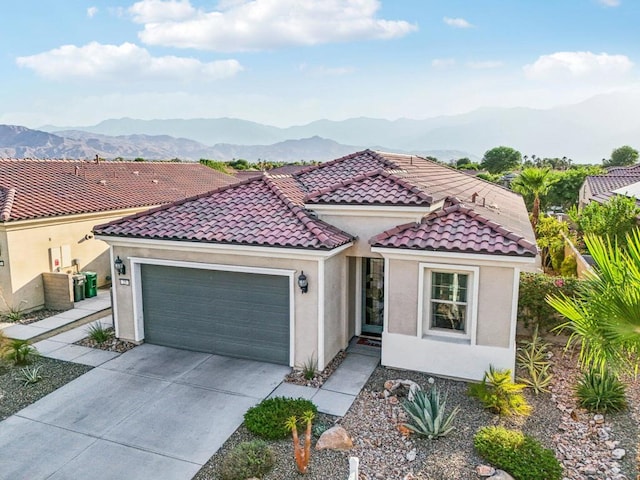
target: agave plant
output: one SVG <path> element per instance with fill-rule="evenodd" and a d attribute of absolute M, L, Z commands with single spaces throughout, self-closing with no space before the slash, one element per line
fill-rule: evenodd
<path fill-rule="evenodd" d="M 451 432 L 454 428 L 453 421 L 459 410 L 457 405 L 447 416 L 446 411 L 446 394 L 442 400 L 436 387 L 432 387 L 428 393 L 421 389 L 416 391 L 411 401 L 405 401 L 402 405 L 409 417 L 410 422 L 403 425 L 413 432 L 431 439 L 444 436 Z"/>

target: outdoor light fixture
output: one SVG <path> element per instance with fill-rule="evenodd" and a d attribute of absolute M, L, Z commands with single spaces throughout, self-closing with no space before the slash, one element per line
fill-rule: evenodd
<path fill-rule="evenodd" d="M 126 274 L 126 267 L 124 263 L 120 258 L 118 255 L 114 262 L 115 269 L 118 274 L 122 275 Z"/>
<path fill-rule="evenodd" d="M 298 286 L 300 287 L 302 294 L 307 293 L 308 289 L 308 281 L 306 276 L 302 270 L 301 273 L 298 278 L 297 280 Z"/>

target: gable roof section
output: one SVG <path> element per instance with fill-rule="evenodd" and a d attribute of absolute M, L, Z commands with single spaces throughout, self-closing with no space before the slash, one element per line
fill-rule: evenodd
<path fill-rule="evenodd" d="M 351 242 L 352 236 L 326 223 L 314 218 L 286 194 L 286 183 L 274 181 L 266 175 L 258 179 L 254 179 L 181 201 L 93 228 L 94 232 L 99 235 L 139 238 L 275 247 L 329 250 Z"/>
<path fill-rule="evenodd" d="M 358 175 L 348 180 L 337 183 L 308 195 L 304 199 L 305 203 L 314 204 L 347 204 L 368 205 L 372 204 L 385 205 L 391 205 L 430 206 L 433 198 L 417 187 L 396 176 L 381 169 L 369 173 Z"/>
<path fill-rule="evenodd" d="M 399 226 L 373 237 L 369 242 L 374 247 L 396 248 L 403 249 L 501 255 L 511 255 L 535 257 L 537 253 L 536 245 L 465 206 L 454 202 L 439 211 L 432 213 L 424 217 L 420 223 L 411 223 Z"/>
<path fill-rule="evenodd" d="M 592 195 L 592 198 L 598 195 L 608 193 L 613 191 L 640 181 L 640 171 L 638 170 L 617 169 L 613 172 L 605 175 L 589 176 L 585 177 L 588 184 Z"/>
<path fill-rule="evenodd" d="M 201 165 L 192 163 L 148 162 L 99 162 L 52 160 L 0 160 L 0 190 L 5 193 L 0 193 L 0 222 L 51 217 L 73 214 L 109 211 L 163 204 L 189 197 L 237 182 L 234 178 Z"/>

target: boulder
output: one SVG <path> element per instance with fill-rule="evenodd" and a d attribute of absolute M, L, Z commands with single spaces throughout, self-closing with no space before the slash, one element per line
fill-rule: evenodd
<path fill-rule="evenodd" d="M 328 449 L 333 450 L 347 450 L 353 448 L 353 441 L 346 431 L 342 426 L 336 425 L 323 433 L 318 440 L 315 448 L 318 450 Z"/>
<path fill-rule="evenodd" d="M 495 474 L 490 477 L 489 478 L 488 476 L 489 480 L 515 480 L 511 475 L 504 471 L 500 469 L 496 470 Z"/>
<path fill-rule="evenodd" d="M 493 476 L 496 472 L 495 468 L 492 467 L 488 465 L 478 465 L 476 468 L 476 474 L 481 477 L 489 477 Z"/>

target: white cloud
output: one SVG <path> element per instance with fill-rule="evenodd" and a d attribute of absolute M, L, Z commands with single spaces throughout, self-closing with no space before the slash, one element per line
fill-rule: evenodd
<path fill-rule="evenodd" d="M 455 59 L 451 58 L 438 58 L 432 60 L 431 65 L 434 68 L 438 68 L 442 69 L 451 67 L 455 65 L 456 63 Z"/>
<path fill-rule="evenodd" d="M 620 76 L 628 72 L 633 67 L 633 63 L 626 55 L 612 55 L 605 53 L 595 54 L 591 52 L 557 52 L 552 54 L 540 56 L 533 64 L 524 65 L 523 69 L 526 76 L 531 79 L 552 80 L 567 78 L 576 78 L 591 79 L 610 78 Z"/>
<path fill-rule="evenodd" d="M 98 8 L 94 6 L 87 8 L 86 15 L 87 13 L 87 17 L 92 18 L 98 13 Z"/>
<path fill-rule="evenodd" d="M 188 81 L 193 80 L 214 80 L 233 76 L 243 69 L 240 63 L 232 59 L 205 63 L 193 58 L 170 56 L 154 57 L 145 49 L 130 43 L 124 43 L 120 45 L 107 45 L 93 42 L 83 46 L 67 45 L 39 54 L 17 58 L 16 62 L 21 67 L 32 69 L 39 75 L 46 78 L 58 80 L 76 79 L 88 79 L 104 81 L 116 81 L 125 79 L 131 81 L 147 79 Z"/>
<path fill-rule="evenodd" d="M 320 76 L 336 76 L 347 75 L 355 72 L 357 70 L 353 67 L 346 66 L 340 67 L 329 67 L 322 65 L 310 65 L 305 63 L 301 63 L 298 67 L 300 71 L 313 75 Z"/>
<path fill-rule="evenodd" d="M 621 3 L 621 1 L 619 0 L 598 0 L 598 3 L 606 7 L 618 7 Z"/>
<path fill-rule="evenodd" d="M 456 18 L 444 17 L 443 22 L 449 26 L 457 28 L 469 28 L 473 27 L 473 25 L 463 18 Z"/>
<path fill-rule="evenodd" d="M 379 0 L 227 0 L 218 5 L 217 10 L 209 11 L 194 8 L 188 0 L 140 0 L 129 9 L 134 21 L 145 25 L 138 37 L 146 44 L 229 52 L 234 51 L 255 51 L 290 46 L 303 46 L 370 39 L 390 39 L 400 37 L 418 29 L 407 21 L 378 19 L 375 15 L 380 7 Z"/>
<path fill-rule="evenodd" d="M 497 68 L 502 66 L 505 64 L 501 61 L 494 61 L 490 60 L 488 61 L 473 61 L 467 62 L 467 67 L 474 69 L 488 69 Z"/>

